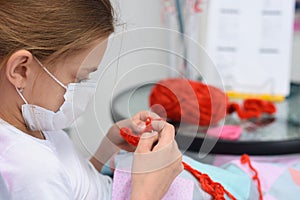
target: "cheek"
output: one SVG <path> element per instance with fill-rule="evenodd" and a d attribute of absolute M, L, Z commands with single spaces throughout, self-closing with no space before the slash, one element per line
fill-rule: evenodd
<path fill-rule="evenodd" d="M 64 74 L 61 79 L 62 80 L 64 80 L 64 82 L 63 82 L 66 87 L 68 84 L 76 82 L 78 74 L 78 70 L 77 69 L 75 70 L 71 70 L 64 72 Z M 64 89 L 63 91 L 65 91 Z"/>
<path fill-rule="evenodd" d="M 35 89 L 33 91 L 32 96 L 34 99 L 34 104 L 42 107 L 49 110 L 56 112 L 60 107 L 64 101 L 64 99 L 63 97 L 65 93 L 65 89 L 63 88 L 55 82 L 48 81 L 35 87 Z"/>
<path fill-rule="evenodd" d="M 64 97 L 65 91 L 66 93 L 65 89 L 61 88 L 59 88 L 54 95 L 54 92 L 53 95 L 54 96 L 48 97 L 51 98 L 51 102 L 52 102 L 50 106 L 52 106 L 49 109 L 55 112 L 58 111 L 61 106 L 64 102 L 65 101 Z"/>

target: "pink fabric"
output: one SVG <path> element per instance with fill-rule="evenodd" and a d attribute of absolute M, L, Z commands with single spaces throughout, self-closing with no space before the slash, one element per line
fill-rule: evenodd
<path fill-rule="evenodd" d="M 222 127 L 210 128 L 207 132 L 207 134 L 213 137 L 216 137 L 222 139 L 232 140 L 236 140 L 240 138 L 242 132 L 242 128 L 238 126 L 232 125 L 225 125 Z"/>
<path fill-rule="evenodd" d="M 286 166 L 290 166 L 300 161 L 300 154 L 294 154 L 296 155 L 272 156 L 250 156 L 251 160 L 252 161 L 267 162 L 272 163 L 283 164 Z M 231 161 L 236 160 L 240 160 L 240 157 L 242 156 L 226 155 L 216 155 L 212 164 L 216 166 L 221 166 Z"/>
<path fill-rule="evenodd" d="M 300 29 L 300 22 L 299 18 L 296 22 L 295 20 L 294 27 L 294 31 L 299 31 Z"/>
<path fill-rule="evenodd" d="M 266 200 L 278 200 L 276 198 L 269 194 L 265 194 L 267 195 L 264 195 L 263 199 Z"/>
<path fill-rule="evenodd" d="M 192 200 L 193 197 L 194 183 L 192 180 L 185 179 L 181 177 L 177 177 L 172 184 L 166 195 L 164 196 L 163 200 Z M 112 194 L 112 200 L 129 200 L 131 195 L 130 196 L 131 190 L 131 174 L 128 172 L 120 170 L 115 170 L 114 175 L 113 187 Z"/>

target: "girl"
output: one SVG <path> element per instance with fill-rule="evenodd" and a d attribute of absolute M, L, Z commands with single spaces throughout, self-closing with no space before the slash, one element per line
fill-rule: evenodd
<path fill-rule="evenodd" d="M 99 59 L 103 56 L 106 46 L 108 37 L 114 30 L 114 24 L 112 6 L 108 0 L 38 0 L 14 0 L 10 1 L 1 1 L 0 6 L 0 131 L 0 171 L 12 199 L 90 199 L 111 199 L 111 177 L 104 176 L 99 173 L 103 165 L 119 148 L 134 150 L 119 135 L 118 125 L 113 126 L 99 147 L 97 155 L 91 158 L 90 162 L 82 159 L 75 150 L 69 138 L 62 129 L 70 125 L 75 118 L 80 115 L 87 102 L 94 91 L 95 84 L 84 81 L 95 68 L 80 68 L 80 64 L 93 49 L 97 48 Z M 167 167 L 151 173 L 143 173 L 133 176 L 132 183 L 131 199 L 161 199 L 176 176 L 182 171 L 181 156 L 175 144 L 172 151 L 177 152 L 171 164 Z M 157 131 L 161 132 L 160 139 L 156 133 L 145 137 L 135 151 L 142 153 L 153 152 L 151 148 L 154 142 L 158 140 L 155 151 L 159 151 L 174 140 L 174 128 L 166 123 L 163 128 Z M 134 129 L 138 129 L 137 123 L 142 126 L 146 117 L 146 112 L 140 112 L 130 120 L 124 120 L 123 124 Z M 72 100 L 72 94 L 75 91 L 82 94 L 82 98 Z M 98 66 L 99 61 L 88 66 Z M 158 160 L 154 157 L 153 163 Z"/>
<path fill-rule="evenodd" d="M 152 121 L 153 132 L 143 134 L 139 143 L 136 148 L 128 144 L 119 134 L 119 127 L 128 127 L 138 132 L 144 129 L 148 112 L 143 112 L 138 113 L 130 119 L 124 120 L 112 126 L 98 148 L 95 155 L 88 161 L 84 160 L 75 150 L 71 141 L 63 130 L 69 126 L 84 111 L 89 100 L 95 91 L 95 83 L 89 77 L 99 64 L 107 46 L 107 38 L 114 30 L 114 24 L 112 7 L 109 0 L 13 0 L 0 2 L 0 132 L 0 172 L 11 199 L 49 200 L 54 199 L 86 199 L 90 200 L 99 199 L 111 199 L 112 189 L 112 179 L 99 173 L 103 166 L 120 148 L 130 151 L 134 151 L 130 191 L 126 198 L 134 199 L 147 199 L 156 200 L 164 197 L 174 180 L 183 171 L 182 156 L 174 139 L 174 127 L 162 121 Z M 256 195 L 248 177 L 231 174 L 223 170 L 201 164 L 185 157 L 185 160 L 202 171 L 214 175 L 214 179 L 227 184 L 230 191 L 239 199 L 247 199 L 254 193 L 251 199 L 255 199 Z M 208 198 L 195 180 L 191 194 L 193 199 Z M 92 63 L 86 63 L 85 58 L 96 53 L 97 57 Z M 117 165 L 120 169 L 125 165 L 131 158 L 121 160 Z M 189 173 L 180 175 L 193 179 Z M 151 113 L 151 118 L 158 118 L 155 114 Z"/>

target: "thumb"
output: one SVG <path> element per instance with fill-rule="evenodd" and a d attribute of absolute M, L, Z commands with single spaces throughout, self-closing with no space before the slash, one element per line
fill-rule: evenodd
<path fill-rule="evenodd" d="M 143 133 L 141 137 L 140 138 L 138 145 L 135 152 L 138 153 L 146 153 L 151 152 L 152 148 L 154 144 L 158 139 L 158 133 L 155 131 L 151 132 L 149 132 Z"/>

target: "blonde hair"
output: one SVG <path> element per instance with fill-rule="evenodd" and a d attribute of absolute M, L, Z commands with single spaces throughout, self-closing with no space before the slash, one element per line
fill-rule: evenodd
<path fill-rule="evenodd" d="M 113 8 L 108 0 L 30 0 L 0 0 L 0 64 L 14 52 L 21 49 L 25 49 L 29 51 L 40 60 L 48 59 L 48 61 L 53 61 L 61 56 L 84 48 L 92 42 L 98 39 L 108 37 L 114 30 Z M 2 65 L 0 65 L 1 70 Z"/>

